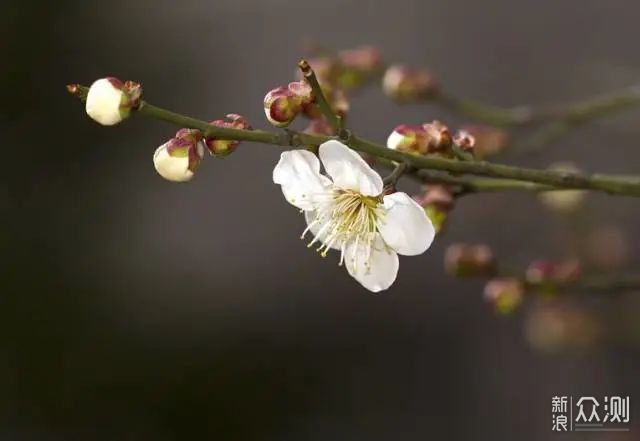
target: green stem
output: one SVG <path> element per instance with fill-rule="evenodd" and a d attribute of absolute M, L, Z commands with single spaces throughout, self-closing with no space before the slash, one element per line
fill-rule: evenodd
<path fill-rule="evenodd" d="M 353 149 L 377 157 L 400 163 L 405 163 L 415 169 L 439 170 L 459 174 L 468 174 L 520 181 L 525 181 L 567 189 L 581 189 L 601 191 L 611 194 L 639 197 L 640 193 L 640 177 L 597 174 L 574 173 L 558 171 L 532 169 L 491 163 L 484 161 L 462 161 L 430 156 L 419 156 L 397 151 L 356 136 L 347 132 L 343 141 Z M 206 122 L 164 109 L 142 101 L 137 113 L 146 116 L 166 121 L 177 125 L 201 130 L 205 136 L 231 140 L 239 140 L 284 146 L 301 147 L 316 146 L 335 137 L 308 134 L 297 132 L 276 133 L 259 130 L 244 130 L 213 126 Z"/>

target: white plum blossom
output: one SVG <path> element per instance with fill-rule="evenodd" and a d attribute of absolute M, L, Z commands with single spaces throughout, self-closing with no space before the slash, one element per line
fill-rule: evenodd
<path fill-rule="evenodd" d="M 307 246 L 319 245 L 317 249 L 324 257 L 330 249 L 340 250 L 340 266 L 344 263 L 350 275 L 373 293 L 389 288 L 396 278 L 399 266 L 398 255 L 419 255 L 430 247 L 435 235 L 434 227 L 421 206 L 405 193 L 383 194 L 383 179 L 358 154 L 340 142 L 332 140 L 324 143 L 319 148 L 319 158 L 307 150 L 296 150 L 284 152 L 273 172 L 273 179 L 276 184 L 280 184 L 285 198 L 293 205 L 303 211 L 308 225 L 301 237 L 310 232 L 314 237 Z M 320 174 L 320 159 L 328 176 Z"/>
<path fill-rule="evenodd" d="M 100 124 L 107 126 L 111 126 L 120 122 L 128 116 L 130 111 L 129 100 L 125 90 L 124 84 L 115 78 L 103 78 L 94 82 L 89 89 L 86 101 L 86 112 L 91 118 Z"/>

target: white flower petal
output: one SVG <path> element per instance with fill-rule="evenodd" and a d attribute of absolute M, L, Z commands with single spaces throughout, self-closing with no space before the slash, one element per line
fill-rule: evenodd
<path fill-rule="evenodd" d="M 280 159 L 273 172 L 273 183 L 280 184 L 284 195 L 288 202 L 297 207 L 303 210 L 313 210 L 318 199 L 325 197 L 330 190 L 331 182 L 328 178 L 320 174 L 320 163 L 317 157 L 309 151 L 303 150 L 294 150 L 283 152 Z"/>
<path fill-rule="evenodd" d="M 324 244 L 326 236 L 327 231 L 324 231 L 319 237 L 318 234 L 323 225 L 313 221 L 317 220 L 316 219 L 316 211 L 305 211 L 304 213 L 306 222 L 309 227 L 308 231 L 315 237 L 317 237 L 320 242 Z M 331 249 L 340 250 L 341 248 L 342 240 L 336 240 L 330 247 Z"/>
<path fill-rule="evenodd" d="M 189 169 L 189 160 L 188 156 L 180 157 L 174 157 L 169 155 L 165 144 L 161 146 L 155 151 L 153 159 L 155 169 L 162 177 L 170 181 L 177 182 L 185 182 L 191 180 L 195 174 Z"/>
<path fill-rule="evenodd" d="M 123 120 L 123 110 L 121 106 L 124 96 L 123 92 L 114 86 L 109 79 L 103 78 L 94 82 L 89 89 L 86 101 L 86 112 L 95 121 L 103 125 L 109 126 L 117 124 Z"/>
<path fill-rule="evenodd" d="M 387 140 L 387 147 L 394 150 L 397 150 L 399 146 L 401 146 L 405 141 L 405 136 L 398 132 L 394 130 L 389 136 Z"/>
<path fill-rule="evenodd" d="M 435 235 L 435 228 L 421 206 L 405 193 L 398 192 L 384 196 L 383 202 L 386 211 L 377 224 L 378 230 L 386 244 L 401 255 L 417 255 L 426 251 L 433 242 Z"/>
<path fill-rule="evenodd" d="M 373 292 L 377 292 L 389 288 L 395 280 L 398 272 L 399 264 L 399 260 L 396 252 L 387 247 L 382 240 L 378 234 L 371 250 L 370 256 L 367 256 L 368 252 L 366 244 L 362 242 L 355 243 L 355 241 L 348 244 L 345 250 L 344 262 L 350 275 L 353 277 L 367 289 Z"/>
<path fill-rule="evenodd" d="M 319 154 L 326 171 L 333 181 L 336 187 L 356 191 L 366 196 L 377 196 L 381 194 L 383 189 L 383 181 L 379 174 L 369 166 L 363 158 L 357 153 L 338 141 L 331 140 L 322 144 L 319 148 Z"/>

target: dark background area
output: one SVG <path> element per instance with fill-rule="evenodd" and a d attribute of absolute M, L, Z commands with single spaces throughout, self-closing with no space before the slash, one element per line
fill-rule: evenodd
<path fill-rule="evenodd" d="M 497 317 L 482 299 L 482 283 L 453 280 L 443 273 L 442 256 L 447 244 L 458 241 L 487 242 L 510 264 L 519 266 L 538 256 L 565 257 L 575 252 L 577 225 L 552 215 L 530 194 L 481 195 L 460 201 L 445 232 L 424 256 L 401 259 L 400 275 L 392 289 L 376 296 L 365 291 L 338 266 L 336 256 L 322 260 L 298 239 L 305 223 L 270 181 L 280 151 L 270 146 L 245 144 L 227 160 L 207 159 L 191 184 L 177 185 L 163 181 L 153 170 L 152 154 L 177 128 L 155 121 L 138 118 L 111 129 L 91 122 L 63 85 L 111 75 L 143 82 L 146 100 L 207 120 L 237 111 L 257 127 L 267 128 L 260 103 L 267 90 L 290 81 L 305 42 L 315 41 L 336 50 L 371 43 L 390 61 L 429 66 L 448 91 L 500 105 L 564 102 L 633 84 L 639 77 L 638 36 L 639 2 L 617 0 L 365 1 L 64 1 L 3 1 L 0 5 L 2 168 L 0 249 L 4 250 L 0 311 L 0 440 L 370 440 L 635 439 L 638 428 L 628 437 L 551 433 L 551 397 L 555 395 L 630 395 L 632 411 L 640 395 L 638 337 L 614 338 L 588 350 L 537 351 L 522 331 L 534 301 L 512 317 Z M 577 130 L 544 156 L 508 160 L 541 168 L 553 161 L 571 159 L 588 171 L 638 173 L 639 111 L 630 111 Z M 352 99 L 351 126 L 361 135 L 382 141 L 396 124 L 441 119 L 454 126 L 463 121 L 428 104 L 398 107 L 373 88 Z M 580 218 L 580 226 L 618 225 L 626 229 L 630 251 L 629 269 L 637 263 L 638 203 L 633 199 L 594 195 Z M 610 315 L 640 310 L 630 297 L 583 299 L 589 307 Z"/>

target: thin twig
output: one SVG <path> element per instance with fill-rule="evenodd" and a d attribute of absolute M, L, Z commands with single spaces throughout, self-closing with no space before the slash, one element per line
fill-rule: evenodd
<path fill-rule="evenodd" d="M 397 164 L 391 173 L 383 179 L 383 184 L 386 186 L 395 186 L 400 178 L 405 172 L 409 167 L 407 163 L 403 162 Z"/>
<path fill-rule="evenodd" d="M 307 60 L 303 58 L 299 61 L 298 66 L 304 77 L 311 88 L 317 104 L 320 111 L 324 116 L 335 131 L 338 134 L 342 128 L 342 122 L 340 117 L 335 114 L 325 96 L 314 72 Z"/>

